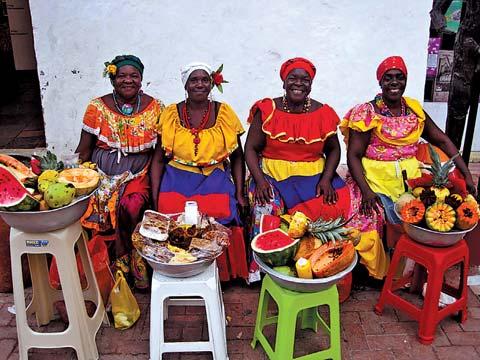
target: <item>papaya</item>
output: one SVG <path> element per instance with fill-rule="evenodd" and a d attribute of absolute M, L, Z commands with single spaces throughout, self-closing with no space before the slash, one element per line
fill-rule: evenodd
<path fill-rule="evenodd" d="M 340 242 L 329 242 L 322 245 L 313 253 L 309 259 L 312 267 L 312 271 L 316 278 L 321 278 L 331 276 L 347 268 L 353 261 L 355 254 L 355 250 L 352 242 L 348 241 L 344 241 Z"/>

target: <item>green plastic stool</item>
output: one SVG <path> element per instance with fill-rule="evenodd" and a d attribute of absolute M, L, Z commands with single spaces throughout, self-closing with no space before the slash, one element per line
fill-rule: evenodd
<path fill-rule="evenodd" d="M 341 359 L 340 328 L 339 301 L 336 285 L 315 293 L 305 293 L 292 291 L 279 286 L 266 274 L 262 283 L 254 335 L 251 345 L 254 349 L 258 340 L 271 360 L 282 360 L 293 359 L 296 324 L 297 317 L 301 315 L 301 328 L 317 331 L 319 324 L 330 336 L 330 348 L 296 358 L 304 360 L 323 359 Z M 263 333 L 263 327 L 277 322 L 277 327 L 274 351 Z M 330 312 L 330 328 L 319 314 L 317 308 L 321 305 L 328 305 Z M 270 296 L 278 305 L 278 316 L 267 317 L 268 305 Z"/>

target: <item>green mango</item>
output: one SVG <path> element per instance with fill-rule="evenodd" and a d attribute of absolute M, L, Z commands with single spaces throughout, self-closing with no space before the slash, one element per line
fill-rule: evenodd
<path fill-rule="evenodd" d="M 62 183 L 52 183 L 47 189 L 44 194 L 44 198 L 49 207 L 53 209 L 62 207 L 67 205 L 71 203 L 75 195 L 75 188 L 71 183 L 66 184 Z"/>

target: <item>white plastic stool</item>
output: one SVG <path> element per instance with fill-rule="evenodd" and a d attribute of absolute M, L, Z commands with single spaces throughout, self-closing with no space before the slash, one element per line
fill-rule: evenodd
<path fill-rule="evenodd" d="M 78 359 L 99 359 L 95 338 L 96 334 L 106 314 L 86 245 L 86 241 L 80 223 L 77 222 L 63 229 L 47 233 L 26 233 L 12 228 L 10 235 L 10 244 L 14 299 L 16 311 L 16 322 L 19 345 L 19 356 L 21 360 L 28 358 L 28 349 L 33 347 L 40 348 L 52 348 L 71 347 L 76 350 Z M 68 328 L 64 332 L 42 333 L 34 331 L 28 326 L 27 319 L 28 315 L 35 313 L 38 325 L 45 325 L 54 319 L 54 302 L 65 299 L 69 323 Z M 27 254 L 32 281 L 33 293 L 32 302 L 26 307 L 25 302 L 21 260 L 22 254 Z M 49 282 L 49 271 L 46 258 L 47 253 L 52 254 L 56 259 L 62 290 L 53 289 Z M 76 263 L 75 244 L 78 248 L 88 285 L 86 289 L 82 290 Z M 96 304 L 95 314 L 90 318 L 86 311 L 85 300 L 90 300 Z"/>
<path fill-rule="evenodd" d="M 217 266 L 214 261 L 203 273 L 192 277 L 180 278 L 166 277 L 154 270 L 152 279 L 150 321 L 150 360 L 162 360 L 162 353 L 175 352 L 212 352 L 214 359 L 223 360 L 228 360 L 226 338 L 226 325 L 224 307 Z M 191 305 L 195 306 L 204 305 L 206 309 L 209 337 L 209 341 L 187 342 L 165 342 L 164 333 L 164 322 L 168 317 L 168 306 L 186 306 Z M 203 299 L 191 299 L 191 297 L 199 297 Z"/>

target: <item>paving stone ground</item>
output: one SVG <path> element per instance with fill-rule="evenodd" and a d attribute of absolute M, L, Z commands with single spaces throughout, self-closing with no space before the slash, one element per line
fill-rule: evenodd
<path fill-rule="evenodd" d="M 420 359 L 424 360 L 435 359 L 480 359 L 480 299 L 470 291 L 469 298 L 468 320 L 464 324 L 460 324 L 453 318 L 445 318 L 438 327 L 434 343 L 428 346 L 420 344 L 417 339 L 417 323 L 397 311 L 387 307 L 381 317 L 372 311 L 379 295 L 379 290 L 368 289 L 360 291 L 353 291 L 349 299 L 341 305 L 342 358 L 355 360 L 362 359 Z M 248 286 L 241 283 L 224 285 L 224 299 L 228 324 L 227 329 L 228 353 L 231 360 L 268 359 L 260 345 L 252 350 L 250 343 L 252 337 L 260 288 L 259 284 Z M 135 293 L 142 313 L 140 319 L 131 329 L 120 331 L 112 327 L 102 326 L 97 335 L 96 340 L 101 359 L 112 360 L 149 359 L 149 331 L 150 295 Z M 182 307 L 176 306 L 170 308 L 169 317 L 165 324 L 167 340 L 172 341 L 208 339 L 205 310 L 201 307 Z M 13 294 L 0 294 L 0 359 L 18 360 L 18 346 L 15 322 L 15 316 L 8 312 L 8 307 L 13 304 Z M 327 344 L 326 336 L 307 330 L 297 330 L 295 348 L 296 356 L 319 350 Z M 29 360 L 51 359 L 77 359 L 73 349 L 34 349 L 29 352 Z M 163 359 L 212 359 L 210 353 L 183 353 L 181 354 L 167 354 Z M 61 331 L 65 326 L 61 320 L 57 320 L 44 327 L 39 331 Z M 421 303 L 421 297 L 406 293 L 405 296 L 415 303 Z M 265 330 L 270 340 L 274 338 L 275 330 L 274 326 Z M 322 314 L 326 314 L 326 309 L 320 309 Z M 32 319 L 32 328 L 36 328 Z"/>

